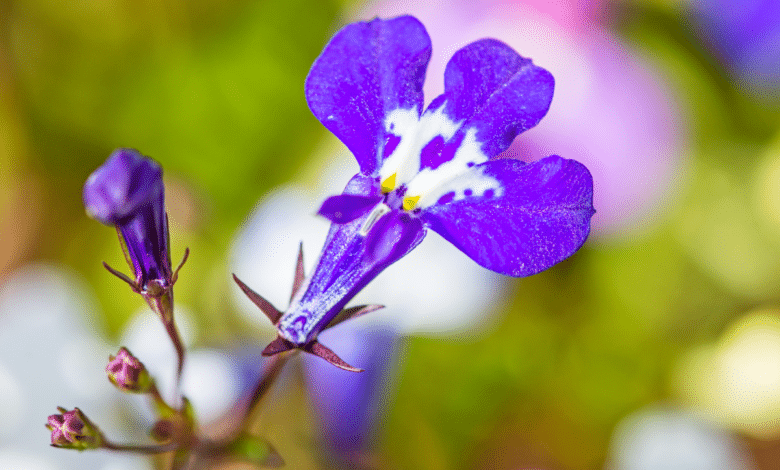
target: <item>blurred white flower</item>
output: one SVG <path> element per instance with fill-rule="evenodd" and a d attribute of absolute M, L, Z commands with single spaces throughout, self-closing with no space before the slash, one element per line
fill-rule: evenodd
<path fill-rule="evenodd" d="M 179 304 L 176 308 L 176 320 L 182 340 L 188 350 L 182 377 L 182 393 L 189 399 L 195 410 L 198 421 L 206 424 L 223 416 L 239 400 L 239 375 L 231 358 L 224 353 L 216 350 L 191 348 L 194 338 L 194 326 L 186 308 Z M 145 309 L 137 314 L 129 323 L 124 333 L 121 346 L 126 346 L 147 368 L 157 383 L 162 395 L 172 404 L 177 360 L 176 352 L 161 321 L 151 310 Z"/>
<path fill-rule="evenodd" d="M 631 414 L 619 423 L 613 434 L 610 446 L 610 455 L 606 468 L 610 470 L 747 470 L 753 468 L 750 458 L 734 439 L 726 432 L 718 429 L 690 412 L 659 407 L 650 407 Z"/>
<path fill-rule="evenodd" d="M 120 395 L 107 380 L 104 367 L 113 348 L 96 336 L 94 326 L 88 326 L 87 321 L 95 311 L 95 302 L 90 292 L 77 276 L 61 267 L 45 264 L 33 264 L 21 268 L 6 278 L 0 289 L 0 398 L 3 404 L 0 416 L 4 424 L 0 436 L 0 468 L 32 470 L 86 469 L 105 470 L 115 468 L 152 469 L 146 457 L 97 451 L 80 453 L 49 447 L 50 434 L 44 426 L 48 415 L 55 414 L 57 406 L 80 407 L 108 436 L 119 442 L 126 440 L 132 431 L 120 420 L 116 400 Z"/>

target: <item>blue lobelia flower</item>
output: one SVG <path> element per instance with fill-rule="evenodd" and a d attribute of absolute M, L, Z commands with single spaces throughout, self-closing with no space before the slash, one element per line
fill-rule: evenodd
<path fill-rule="evenodd" d="M 418 246 L 429 228 L 439 233 L 483 267 L 511 276 L 527 276 L 540 272 L 573 254 L 587 239 L 592 214 L 592 178 L 588 170 L 578 162 L 553 156 L 531 163 L 497 158 L 518 134 L 536 125 L 549 109 L 555 84 L 552 75 L 498 40 L 482 39 L 457 50 L 445 69 L 445 92 L 423 110 L 423 84 L 431 50 L 431 42 L 421 22 L 410 16 L 350 24 L 336 34 L 313 65 L 304 88 L 312 113 L 351 150 L 361 167 L 340 195 L 327 198 L 318 213 L 333 222 L 314 274 L 305 279 L 299 269 L 289 310 L 281 313 L 237 279 L 241 287 L 277 326 L 278 336 L 264 351 L 268 355 L 299 347 L 346 369 L 354 370 L 316 340 L 319 332 L 350 317 L 378 309 L 378 305 L 342 309 L 374 276 Z"/>

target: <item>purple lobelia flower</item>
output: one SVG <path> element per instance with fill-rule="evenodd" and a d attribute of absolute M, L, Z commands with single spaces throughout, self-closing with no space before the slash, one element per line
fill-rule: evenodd
<path fill-rule="evenodd" d="M 299 347 L 343 368 L 354 370 L 316 340 L 319 331 L 349 318 L 378 308 L 374 305 L 343 310 L 348 301 L 380 272 L 419 245 L 430 227 L 482 266 L 509 276 L 527 276 L 540 272 L 574 253 L 587 239 L 592 214 L 592 179 L 587 169 L 578 162 L 553 156 L 531 163 L 497 158 L 518 134 L 536 125 L 549 109 L 555 84 L 552 75 L 498 40 L 485 39 L 471 43 L 455 53 L 445 71 L 445 91 L 423 111 L 423 83 L 432 45 L 423 25 L 411 16 L 402 17 L 350 24 L 336 34 L 313 65 L 306 82 L 306 95 L 312 113 L 354 153 L 360 168 L 341 194 L 327 199 L 318 213 L 333 222 L 315 271 L 308 279 L 298 275 L 291 304 L 284 314 L 239 282 L 242 288 L 276 325 L 279 336 L 264 351 L 268 355 Z"/>

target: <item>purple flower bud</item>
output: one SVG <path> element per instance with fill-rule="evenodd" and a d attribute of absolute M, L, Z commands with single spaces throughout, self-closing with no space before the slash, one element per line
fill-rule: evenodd
<path fill-rule="evenodd" d="M 88 215 L 105 224 L 115 226 L 121 234 L 127 249 L 126 254 L 135 272 L 135 283 L 139 290 L 163 291 L 171 285 L 173 275 L 171 267 L 167 218 L 164 205 L 164 187 L 162 179 L 162 170 L 158 163 L 132 149 L 116 149 L 104 164 L 92 173 L 86 181 L 83 192 L 83 199 Z"/>
<path fill-rule="evenodd" d="M 61 414 L 52 415 L 48 417 L 48 422 L 46 426 L 51 432 L 51 445 L 56 447 L 69 448 L 81 450 L 88 449 L 93 449 L 101 447 L 103 440 L 102 436 L 98 428 L 90 421 L 84 415 L 79 408 L 74 408 L 71 412 L 59 406 L 58 409 Z"/>
<path fill-rule="evenodd" d="M 121 347 L 116 356 L 110 356 L 106 370 L 109 380 L 122 391 L 134 393 L 145 393 L 152 384 L 151 378 L 145 366 L 135 357 L 130 352 L 127 348 Z"/>

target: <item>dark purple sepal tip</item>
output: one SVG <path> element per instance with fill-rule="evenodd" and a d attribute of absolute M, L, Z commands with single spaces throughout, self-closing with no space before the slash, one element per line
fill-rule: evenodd
<path fill-rule="evenodd" d="M 328 325 L 328 329 L 348 320 L 353 319 L 372 312 L 385 308 L 385 305 L 372 304 L 367 305 L 362 305 L 343 309 Z"/>
<path fill-rule="evenodd" d="M 233 278 L 236 283 L 247 296 L 269 319 L 275 326 L 282 314 L 279 310 L 275 308 L 272 304 L 241 281 L 234 273 Z"/>
<path fill-rule="evenodd" d="M 279 336 L 277 336 L 272 342 L 268 344 L 262 352 L 262 355 L 268 357 L 291 350 L 298 349 L 323 359 L 337 367 L 352 372 L 363 372 L 363 370 L 350 365 L 343 360 L 331 350 L 317 341 L 313 340 L 303 345 L 297 345 Z"/>
<path fill-rule="evenodd" d="M 363 372 L 363 369 L 354 367 L 348 364 L 335 354 L 332 350 L 315 340 L 309 343 L 302 348 L 304 351 L 321 358 L 333 365 L 341 369 L 351 372 Z"/>
<path fill-rule="evenodd" d="M 290 301 L 292 301 L 301 289 L 305 280 L 305 276 L 303 254 L 303 244 L 304 243 L 300 242 L 298 256 L 296 262 L 296 267 L 294 276 L 293 285 Z"/>
<path fill-rule="evenodd" d="M 262 355 L 268 357 L 290 350 L 297 348 L 295 344 L 277 336 L 272 342 L 268 344 L 264 350 L 262 351 Z"/>

